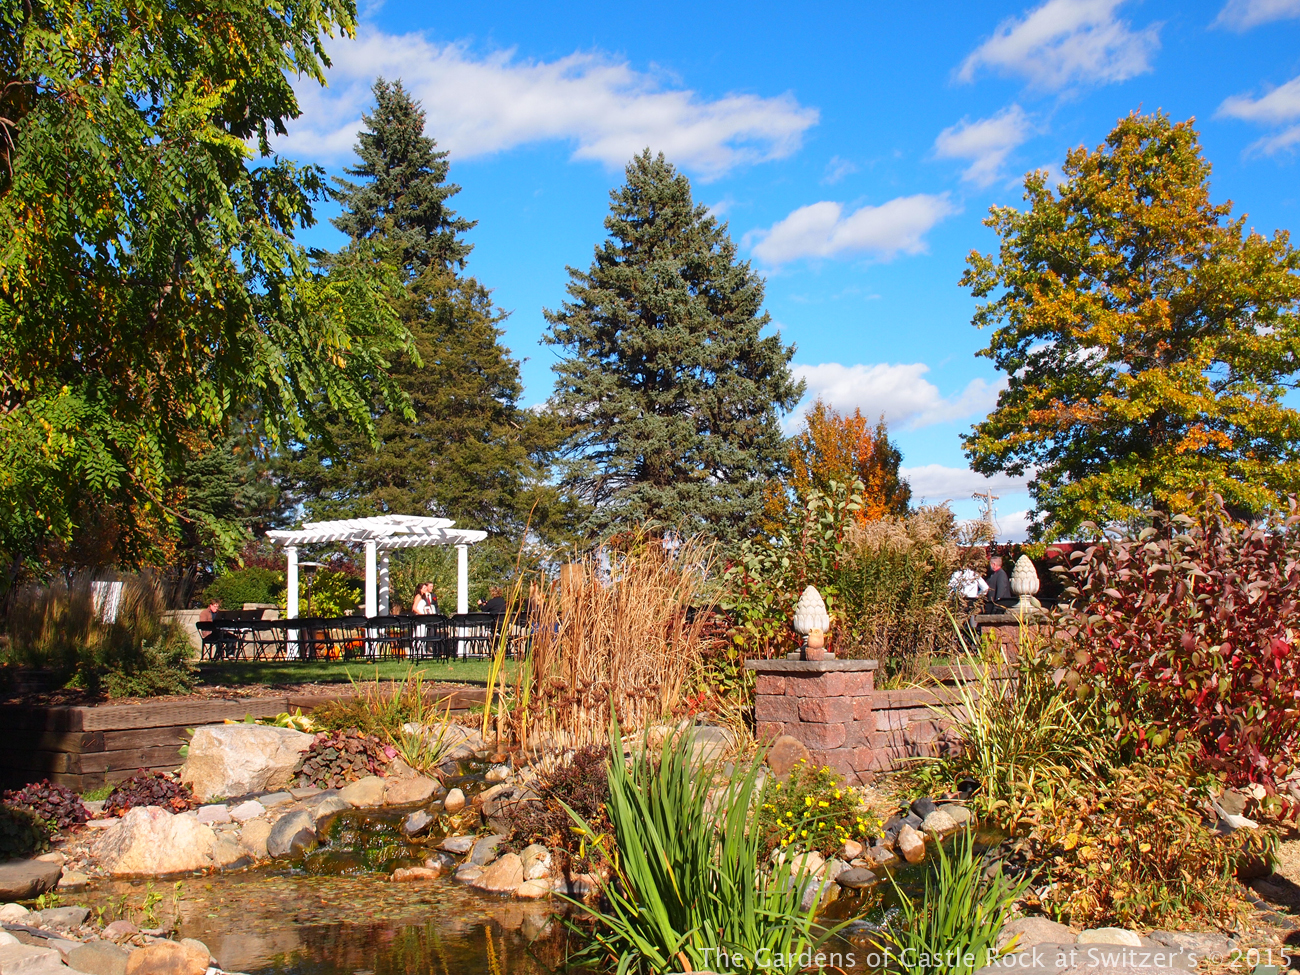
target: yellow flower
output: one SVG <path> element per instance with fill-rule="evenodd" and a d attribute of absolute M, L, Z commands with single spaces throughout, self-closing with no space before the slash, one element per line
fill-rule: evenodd
<path fill-rule="evenodd" d="M 809 835 L 807 830 L 803 830 L 801 834 L 802 837 L 805 838 Z"/>
<path fill-rule="evenodd" d="M 829 803 L 825 801 L 818 801 L 818 806 L 822 808 L 829 808 Z"/>
<path fill-rule="evenodd" d="M 805 806 L 812 806 L 814 799 L 810 796 L 805 797 Z"/>
<path fill-rule="evenodd" d="M 842 794 L 840 790 L 836 790 L 834 794 L 834 798 L 838 799 L 837 800 L 842 798 Z"/>

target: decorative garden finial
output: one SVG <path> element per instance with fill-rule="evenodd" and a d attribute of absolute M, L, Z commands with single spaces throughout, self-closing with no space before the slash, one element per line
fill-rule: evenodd
<path fill-rule="evenodd" d="M 1039 591 L 1040 583 L 1034 564 L 1027 555 L 1021 555 L 1014 566 L 1010 582 L 1012 593 L 1020 598 L 1012 613 L 1023 616 L 1033 614 L 1039 607 L 1039 603 L 1032 597 Z"/>
<path fill-rule="evenodd" d="M 830 627 L 830 620 L 824 601 L 816 588 L 810 584 L 804 591 L 796 606 L 793 621 L 793 626 L 796 632 L 805 637 L 804 657 L 809 660 L 822 660 L 829 654 L 826 648 L 826 634 Z"/>

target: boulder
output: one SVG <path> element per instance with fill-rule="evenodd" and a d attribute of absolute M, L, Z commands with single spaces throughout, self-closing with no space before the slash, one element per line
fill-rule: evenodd
<path fill-rule="evenodd" d="M 434 816 L 421 808 L 408 814 L 402 823 L 402 831 L 409 836 L 416 836 L 426 831 L 435 820 Z"/>
<path fill-rule="evenodd" d="M 514 894 L 516 898 L 528 900 L 537 899 L 548 896 L 552 890 L 551 882 L 546 879 L 527 880 L 515 889 Z"/>
<path fill-rule="evenodd" d="M 204 975 L 209 967 L 209 951 L 186 944 L 169 941 L 157 941 L 131 952 L 126 962 L 126 975 Z"/>
<path fill-rule="evenodd" d="M 230 818 L 236 822 L 242 823 L 261 816 L 265 814 L 266 808 L 262 803 L 256 800 L 249 800 L 230 808 Z"/>
<path fill-rule="evenodd" d="M 258 801 L 268 810 L 280 805 L 293 802 L 297 797 L 289 791 L 278 791 L 261 796 Z M 312 794 L 321 791 L 316 789 Z"/>
<path fill-rule="evenodd" d="M 63 891 L 74 892 L 84 889 L 90 882 L 90 878 L 87 874 L 69 869 L 65 866 L 62 871 L 58 885 L 58 889 Z"/>
<path fill-rule="evenodd" d="M 214 825 L 229 823 L 232 819 L 229 808 L 223 804 L 211 804 L 200 807 L 195 814 L 199 822 Z"/>
<path fill-rule="evenodd" d="M 464 883 L 471 883 L 479 877 L 483 872 L 483 868 L 468 864 L 458 867 L 454 876 L 457 881 Z"/>
<path fill-rule="evenodd" d="M 16 944 L 21 943 L 17 937 L 7 931 L 0 931 L 0 946 Z"/>
<path fill-rule="evenodd" d="M 942 836 L 958 828 L 958 824 L 948 812 L 943 809 L 935 809 L 926 816 L 922 824 L 922 830 L 929 835 Z"/>
<path fill-rule="evenodd" d="M 852 867 L 839 873 L 834 879 L 840 886 L 849 889 L 861 889 L 874 884 L 878 882 L 878 877 L 873 871 L 860 867 Z"/>
<path fill-rule="evenodd" d="M 840 852 L 843 859 L 850 861 L 863 856 L 864 848 L 861 843 L 850 839 L 845 841 L 842 846 Z"/>
<path fill-rule="evenodd" d="M 123 919 L 111 922 L 105 926 L 102 933 L 104 938 L 117 942 L 125 940 L 138 933 L 138 927 L 132 922 Z"/>
<path fill-rule="evenodd" d="M 377 776 L 366 776 L 345 786 L 339 793 L 339 797 L 354 807 L 374 807 L 382 805 L 384 801 L 385 784 L 384 779 Z"/>
<path fill-rule="evenodd" d="M 463 792 L 460 788 L 453 788 L 446 795 L 443 806 L 445 812 L 452 814 L 459 812 L 466 806 L 466 798 Z"/>
<path fill-rule="evenodd" d="M 442 871 L 436 867 L 422 866 L 417 867 L 397 868 L 392 874 L 390 879 L 395 882 L 408 882 L 438 879 Z"/>
<path fill-rule="evenodd" d="M 329 817 L 352 808 L 350 804 L 340 795 L 330 795 L 320 801 L 307 806 L 315 823 L 319 823 Z"/>
<path fill-rule="evenodd" d="M 59 951 L 54 949 L 24 944 L 8 944 L 0 947 L 0 975 L 52 975 L 61 971 L 65 971 Z"/>
<path fill-rule="evenodd" d="M 783 778 L 789 774 L 799 762 L 811 762 L 811 756 L 807 747 L 795 737 L 788 735 L 782 735 L 775 739 L 766 756 L 766 761 L 773 774 Z"/>
<path fill-rule="evenodd" d="M 1008 948 L 1015 938 L 1014 950 L 1019 951 L 1042 944 L 1067 944 L 1075 941 L 1076 933 L 1067 926 L 1043 917 L 1020 917 L 1009 921 L 1005 924 L 997 940 L 997 946 L 1000 950 Z"/>
<path fill-rule="evenodd" d="M 48 861 L 32 860 L 20 860 L 0 864 L 0 900 L 12 901 L 33 899 L 51 889 L 58 883 L 62 873 L 61 864 Z"/>
<path fill-rule="evenodd" d="M 473 849 L 476 841 L 474 836 L 446 836 L 439 844 L 439 849 L 458 855 L 463 855 Z"/>
<path fill-rule="evenodd" d="M 1194 933 L 1186 932 L 1152 931 L 1148 936 L 1149 940 L 1158 946 L 1174 948 L 1180 951 L 1193 953 L 1198 956 L 1220 961 L 1230 961 L 1231 952 L 1237 949 L 1239 943 L 1225 935 L 1211 932 Z"/>
<path fill-rule="evenodd" d="M 911 825 L 904 824 L 899 832 L 897 839 L 897 850 L 907 862 L 913 864 L 920 862 L 925 857 L 925 841 Z"/>
<path fill-rule="evenodd" d="M 875 869 L 879 870 L 894 866 L 899 862 L 899 858 L 890 848 L 883 846 L 869 848 L 865 853 L 865 857 Z"/>
<path fill-rule="evenodd" d="M 81 926 L 86 920 L 90 913 L 89 908 L 78 906 L 71 906 L 67 907 L 48 908 L 39 912 L 39 924 L 43 927 L 55 927 L 69 930 Z"/>
<path fill-rule="evenodd" d="M 186 946 L 202 952 L 208 957 L 210 966 L 214 966 L 217 964 L 208 947 L 205 943 L 197 939 L 188 937 L 178 940 L 182 946 Z"/>
<path fill-rule="evenodd" d="M 503 765 L 497 765 L 489 769 L 485 776 L 485 781 L 492 783 L 499 783 L 504 782 L 510 778 L 511 772 L 509 766 Z"/>
<path fill-rule="evenodd" d="M 934 801 L 927 797 L 922 797 L 912 801 L 909 812 L 923 820 L 936 810 L 936 805 Z"/>
<path fill-rule="evenodd" d="M 552 863 L 552 858 L 548 849 L 540 844 L 531 844 L 522 851 L 521 856 L 525 880 L 538 880 L 549 877 Z"/>
<path fill-rule="evenodd" d="M 243 795 L 279 789 L 288 785 L 302 752 L 310 746 L 313 736 L 292 729 L 241 723 L 199 727 L 192 738 L 181 774 L 182 781 L 189 785 L 200 799 Z"/>
<path fill-rule="evenodd" d="M 216 835 L 212 829 L 192 816 L 174 815 L 159 807 L 146 806 L 129 809 L 117 824 L 104 832 L 93 845 L 92 852 L 100 867 L 113 876 L 150 875 L 156 876 L 204 869 L 212 865 L 211 854 Z"/>
<path fill-rule="evenodd" d="M 484 868 L 481 874 L 469 883 L 476 888 L 492 892 L 501 893 L 513 892 L 522 885 L 524 881 L 522 860 L 518 854 L 506 853 Z"/>
<path fill-rule="evenodd" d="M 68 953 L 67 962 L 69 968 L 91 975 L 125 975 L 127 962 L 130 952 L 110 941 L 96 940 L 79 946 Z"/>
<path fill-rule="evenodd" d="M 265 859 L 269 855 L 267 843 L 273 826 L 266 820 L 260 818 L 246 822 L 240 834 L 240 845 L 243 850 L 256 859 Z"/>
<path fill-rule="evenodd" d="M 294 855 L 308 851 L 315 846 L 317 840 L 312 813 L 305 809 L 295 809 L 280 818 L 273 826 L 267 839 L 267 851 L 270 856 L 276 858 Z"/>
<path fill-rule="evenodd" d="M 216 838 L 212 848 L 212 856 L 213 866 L 222 870 L 227 869 L 247 859 L 248 855 L 233 835 L 221 835 Z"/>
<path fill-rule="evenodd" d="M 735 747 L 735 736 L 725 728 L 705 725 L 692 728 L 692 763 L 698 765 L 708 763 L 721 762 Z"/>
<path fill-rule="evenodd" d="M 1077 941 L 1081 944 L 1100 944 L 1142 947 L 1142 939 L 1136 932 L 1116 927 L 1104 927 L 1095 929 L 1088 929 L 1079 934 Z"/>
<path fill-rule="evenodd" d="M 969 809 L 965 806 L 957 804 L 946 804 L 940 807 L 958 826 L 964 825 L 972 820 L 972 814 Z"/>
<path fill-rule="evenodd" d="M 16 903 L 7 903 L 0 907 L 0 923 L 26 923 L 31 913 L 27 908 L 20 904 Z"/>
<path fill-rule="evenodd" d="M 435 786 L 435 780 L 422 776 L 415 776 L 409 778 L 387 779 L 384 793 L 384 803 L 388 805 L 407 805 L 423 802 L 433 794 Z"/>
<path fill-rule="evenodd" d="M 495 860 L 497 848 L 504 839 L 502 834 L 494 834 L 480 838 L 475 842 L 470 855 L 469 862 L 479 866 L 484 866 Z"/>

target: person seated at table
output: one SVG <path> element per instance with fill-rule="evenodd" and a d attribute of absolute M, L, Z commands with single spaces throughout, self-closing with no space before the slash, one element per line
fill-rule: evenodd
<path fill-rule="evenodd" d="M 489 598 L 483 605 L 482 611 L 494 615 L 504 615 L 507 609 L 507 605 L 502 587 L 494 586 L 489 589 Z"/>
<path fill-rule="evenodd" d="M 210 600 L 206 607 L 200 611 L 198 618 L 198 622 L 212 622 L 216 619 L 216 615 L 221 609 L 221 600 L 215 598 Z"/>
<path fill-rule="evenodd" d="M 236 657 L 242 641 L 241 636 L 235 632 L 225 628 L 214 628 L 207 634 L 207 640 L 212 648 L 212 659 L 218 660 L 228 657 L 232 659 Z M 217 615 L 221 609 L 221 599 L 213 598 L 199 614 L 198 623 L 212 623 L 217 621 Z"/>

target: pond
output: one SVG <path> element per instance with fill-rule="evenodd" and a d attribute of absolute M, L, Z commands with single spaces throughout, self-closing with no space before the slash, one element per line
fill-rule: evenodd
<path fill-rule="evenodd" d="M 421 863 L 429 847 L 407 839 L 399 829 L 402 814 L 379 812 L 341 814 L 331 825 L 326 845 L 292 866 L 276 865 L 173 881 L 114 881 L 100 883 L 74 899 L 111 918 L 125 916 L 143 926 L 178 918 L 179 935 L 204 941 L 225 970 L 253 975 L 535 975 L 565 970 L 565 959 L 580 946 L 556 915 L 562 908 L 559 902 L 525 902 L 484 894 L 446 878 L 415 883 L 392 883 L 386 877 L 395 867 Z M 828 921 L 866 915 L 840 949 L 858 963 L 842 967 L 846 973 L 867 973 L 869 930 L 886 919 L 892 904 L 892 887 L 887 882 L 855 898 L 840 898 L 827 910 Z M 900 883 L 919 892 L 923 879 L 918 867 L 899 871 Z"/>

